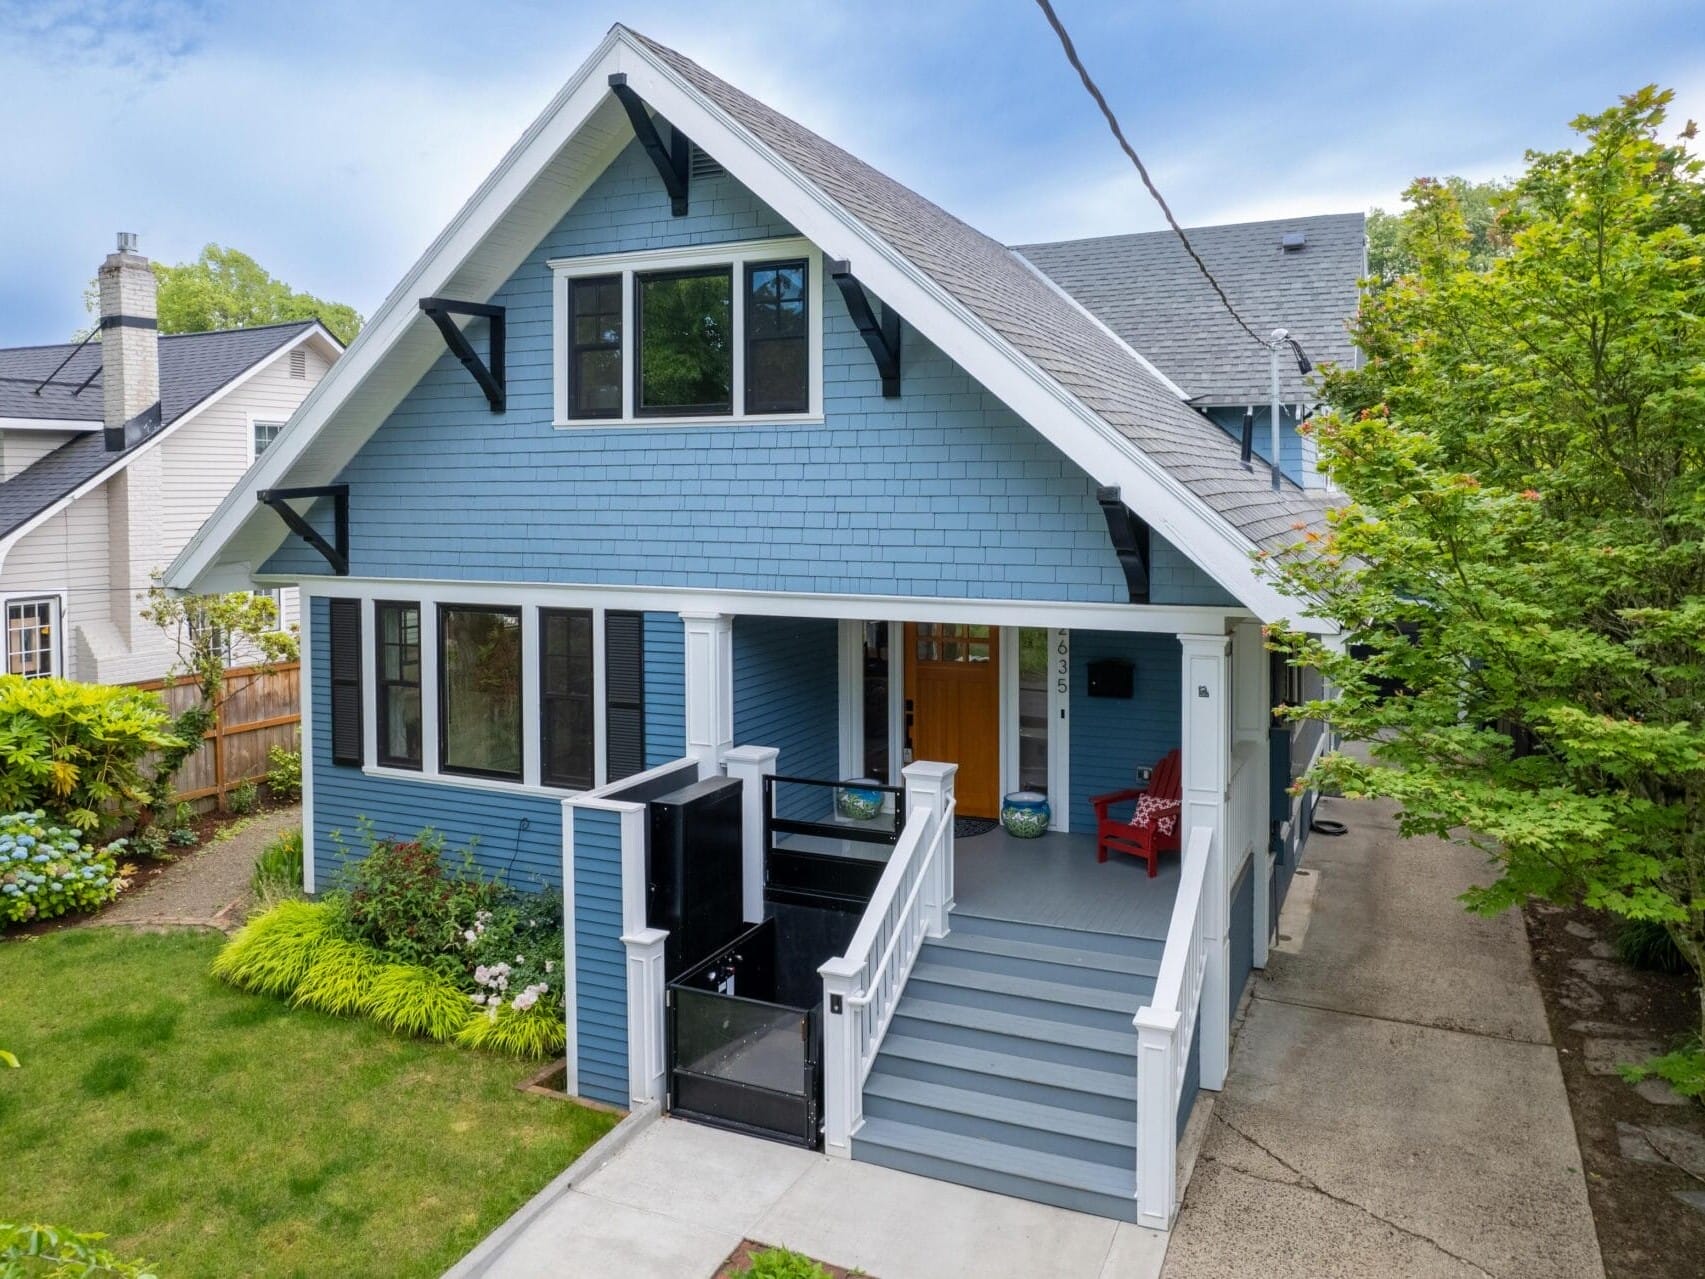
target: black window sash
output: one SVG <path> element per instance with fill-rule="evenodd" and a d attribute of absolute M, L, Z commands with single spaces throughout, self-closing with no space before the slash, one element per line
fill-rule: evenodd
<path fill-rule="evenodd" d="M 606 784 L 645 770 L 643 613 L 608 610 L 605 614 L 605 706 Z"/>
<path fill-rule="evenodd" d="M 377 759 L 380 765 L 418 770 L 422 768 L 421 745 L 417 743 L 416 752 L 411 756 L 393 755 L 387 750 L 390 734 L 393 689 L 414 689 L 420 695 L 421 648 L 422 644 L 420 604 L 415 602 L 393 601 L 376 601 L 375 606 L 375 652 Z M 386 675 L 386 648 L 399 648 L 399 670 L 406 666 L 407 640 L 400 638 L 395 645 L 390 645 L 386 638 L 384 619 L 388 612 L 406 613 L 415 612 L 414 664 L 418 675 L 413 681 L 401 676 L 391 678 Z M 399 636 L 406 635 L 406 627 L 399 621 Z"/>
<path fill-rule="evenodd" d="M 743 359 L 745 368 L 743 406 L 745 414 L 800 413 L 808 411 L 810 403 L 810 274 L 807 259 L 747 262 L 744 273 Z M 761 271 L 778 271 L 797 268 L 801 274 L 801 303 L 805 328 L 801 334 L 755 336 L 754 321 L 758 307 L 754 305 L 753 286 L 756 274 Z M 754 402 L 754 354 L 760 344 L 796 342 L 806 347 L 805 380 L 796 399 Z"/>
<path fill-rule="evenodd" d="M 361 647 L 361 603 L 358 599 L 337 598 L 329 601 L 329 625 L 328 629 L 331 756 L 333 764 L 359 767 L 363 762 Z"/>
<path fill-rule="evenodd" d="M 588 790 L 595 782 L 595 695 L 592 687 L 594 658 L 592 638 L 593 610 L 579 610 L 539 608 L 540 763 L 541 784 Z M 551 623 L 553 619 L 583 621 L 587 628 L 585 692 L 552 692 L 548 669 L 553 656 L 550 644 Z M 552 768 L 556 743 L 552 734 L 556 719 L 554 712 L 560 703 L 580 703 L 584 709 L 584 721 L 588 727 L 588 738 L 585 744 L 587 765 L 585 773 L 580 775 L 553 773 Z"/>
<path fill-rule="evenodd" d="M 647 406 L 644 401 L 643 334 L 644 319 L 643 286 L 649 282 L 717 276 L 726 277 L 729 282 L 730 316 L 733 309 L 734 274 L 731 263 L 690 267 L 673 270 L 634 272 L 632 278 L 633 353 L 632 375 L 633 412 L 636 417 L 675 417 L 728 416 L 734 413 L 733 379 L 734 361 L 739 353 L 729 350 L 729 399 L 725 402 L 689 405 Z M 730 342 L 739 340 L 731 333 Z"/>
<path fill-rule="evenodd" d="M 610 409 L 581 411 L 579 407 L 578 381 L 582 354 L 614 350 L 619 356 L 624 336 L 619 307 L 623 280 L 620 273 L 593 277 L 571 277 L 569 282 L 567 350 L 568 358 L 567 416 L 571 419 L 581 420 L 619 418 L 622 412 L 620 400 L 621 374 L 617 373 L 617 404 Z M 604 311 L 595 303 L 599 289 L 612 283 L 616 285 L 618 304 L 615 342 L 580 343 L 578 339 L 579 305 L 583 290 L 594 298 L 591 314 L 602 315 Z"/>
<path fill-rule="evenodd" d="M 438 703 L 439 768 L 441 773 L 489 778 L 497 780 L 518 781 L 524 777 L 526 720 L 524 699 L 517 720 L 517 759 L 522 762 L 514 772 L 449 764 L 448 759 L 450 724 L 448 688 L 449 674 L 446 646 L 446 631 L 451 613 L 475 612 L 514 617 L 520 625 L 522 612 L 519 607 L 445 603 L 437 605 Z M 525 662 L 525 645 L 523 637 L 521 659 Z"/>

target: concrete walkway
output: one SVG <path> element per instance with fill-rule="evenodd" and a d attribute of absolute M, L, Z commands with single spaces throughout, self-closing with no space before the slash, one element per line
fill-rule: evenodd
<path fill-rule="evenodd" d="M 226 929 L 241 923 L 247 908 L 254 865 L 262 849 L 280 834 L 301 826 L 301 807 L 295 805 L 255 815 L 244 824 L 234 823 L 223 828 L 224 834 L 189 852 L 134 895 L 125 895 L 91 922 L 97 925 L 125 925 L 141 927 L 210 927 Z"/>
<path fill-rule="evenodd" d="M 1162 1271 L 1166 1279 L 1232 1275 L 1462 1277 L 1597 1279 L 1603 1272 L 1569 1107 L 1519 913 L 1485 919 L 1469 915 L 1455 897 L 1488 877 L 1481 854 L 1436 840 L 1402 840 L 1389 803 L 1334 801 L 1322 812 L 1349 825 L 1347 836 L 1313 838 L 1280 923 L 1281 947 L 1257 976 L 1224 1091 L 1218 1096 Z"/>
<path fill-rule="evenodd" d="M 1144 1279 L 1159 1272 L 1162 1236 L 1130 1226 L 670 1119 L 661 1119 L 533 1218 L 513 1241 L 476 1273 L 496 1279 L 708 1279 L 744 1237 L 781 1246 L 883 1279 Z"/>

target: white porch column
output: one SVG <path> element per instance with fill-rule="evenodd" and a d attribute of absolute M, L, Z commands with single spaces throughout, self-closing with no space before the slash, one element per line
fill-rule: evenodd
<path fill-rule="evenodd" d="M 732 616 L 728 614 L 681 612 L 684 628 L 685 734 L 687 754 L 698 759 L 700 780 L 719 774 L 722 754 L 733 745 L 732 706 Z"/>
<path fill-rule="evenodd" d="M 940 853 L 930 867 L 923 891 L 925 930 L 928 936 L 939 939 L 948 933 L 948 916 L 954 904 L 954 837 L 951 820 L 946 814 L 946 805 L 953 799 L 957 764 L 931 761 L 920 761 L 903 768 L 902 776 L 906 791 L 906 824 L 926 823 L 920 848 L 928 849 L 941 823 L 946 822 Z"/>
<path fill-rule="evenodd" d="M 1229 892 L 1226 857 L 1226 822 L 1231 740 L 1229 638 L 1224 635 L 1184 635 L 1178 636 L 1183 649 L 1182 680 L 1182 838 L 1187 845 L 1191 829 L 1205 827 L 1213 832 L 1204 887 L 1204 939 L 1206 967 L 1200 1010 L 1200 1083 L 1205 1089 L 1221 1089 L 1228 1065 L 1231 1009 L 1230 999 Z"/>
<path fill-rule="evenodd" d="M 1248 783 L 1251 787 L 1248 817 L 1254 828 L 1246 833 L 1253 839 L 1253 965 L 1265 969 L 1269 953 L 1271 904 L 1270 899 L 1273 866 L 1269 781 L 1270 665 L 1259 621 L 1238 622 L 1232 630 L 1233 738 L 1235 750 L 1252 752 L 1253 757 L 1243 766 L 1258 770 Z"/>
<path fill-rule="evenodd" d="M 778 748 L 744 745 L 728 749 L 722 756 L 727 775 L 742 782 L 742 888 L 743 918 L 748 923 L 759 923 L 764 917 L 764 776 L 775 774 L 779 752 Z"/>
<path fill-rule="evenodd" d="M 647 927 L 621 937 L 626 953 L 627 987 L 627 1007 L 629 1026 L 629 1085 L 633 1105 L 637 1107 L 648 1102 L 661 1102 L 665 1089 L 665 1008 L 666 980 L 664 947 L 667 936 L 666 931 Z"/>

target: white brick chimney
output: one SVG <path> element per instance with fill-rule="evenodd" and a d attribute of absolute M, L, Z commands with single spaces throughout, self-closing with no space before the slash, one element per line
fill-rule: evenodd
<path fill-rule="evenodd" d="M 105 437 L 108 450 L 117 451 L 137 442 L 159 427 L 159 375 L 156 282 L 148 259 L 137 252 L 135 233 L 119 232 L 117 250 L 106 258 L 98 271 Z"/>
<path fill-rule="evenodd" d="M 98 271 L 105 440 L 111 452 L 133 447 L 161 428 L 156 282 L 148 259 L 136 251 L 136 235 L 120 232 L 116 251 L 107 257 Z M 162 538 L 164 449 L 152 446 L 129 459 L 106 485 L 109 561 L 110 616 L 117 646 L 99 664 L 99 679 L 109 682 L 146 676 L 139 665 L 147 649 L 163 642 L 150 624 L 137 617 L 138 599 L 150 586 L 154 572 L 165 567 Z"/>

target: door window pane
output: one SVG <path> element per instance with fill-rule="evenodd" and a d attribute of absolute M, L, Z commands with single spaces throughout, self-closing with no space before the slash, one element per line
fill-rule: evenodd
<path fill-rule="evenodd" d="M 541 779 L 547 784 L 583 789 L 593 786 L 594 759 L 593 647 L 592 614 L 589 610 L 540 610 L 541 683 Z"/>
<path fill-rule="evenodd" d="M 622 288 L 620 275 L 570 280 L 571 332 L 569 336 L 569 371 L 572 418 L 620 417 L 621 411 Z"/>
<path fill-rule="evenodd" d="M 730 267 L 724 267 L 636 276 L 636 310 L 640 332 L 636 413 L 655 415 L 720 414 L 732 411 L 732 279 Z"/>
<path fill-rule="evenodd" d="M 1021 790 L 1048 792 L 1048 760 L 1050 645 L 1051 631 L 1041 628 L 1026 628 L 1019 631 L 1019 677 L 1018 700 L 1019 728 L 1019 786 Z"/>
<path fill-rule="evenodd" d="M 891 781 L 889 736 L 890 716 L 890 670 L 889 623 L 868 621 L 864 624 L 863 665 L 863 775 L 885 783 Z"/>
<path fill-rule="evenodd" d="M 445 606 L 440 612 L 441 757 L 443 770 L 516 779 L 521 775 L 521 624 L 519 610 Z"/>
<path fill-rule="evenodd" d="M 377 638 L 377 696 L 378 761 L 387 766 L 419 768 L 422 762 L 420 612 L 418 603 L 379 602 L 375 605 Z"/>
<path fill-rule="evenodd" d="M 745 313 L 747 350 L 746 361 L 745 412 L 750 413 L 803 412 L 808 408 L 808 330 L 806 262 L 757 264 L 748 268 Z"/>

